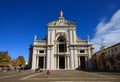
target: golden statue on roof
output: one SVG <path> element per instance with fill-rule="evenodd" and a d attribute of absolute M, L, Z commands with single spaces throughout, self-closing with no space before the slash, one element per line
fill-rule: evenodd
<path fill-rule="evenodd" d="M 63 17 L 63 13 L 61 9 L 60 13 L 60 17 Z"/>

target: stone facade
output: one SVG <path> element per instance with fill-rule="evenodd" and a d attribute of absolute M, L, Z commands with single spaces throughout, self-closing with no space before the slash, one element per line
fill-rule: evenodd
<path fill-rule="evenodd" d="M 120 43 L 116 44 L 112 46 L 108 47 L 104 46 L 101 47 L 100 51 L 96 52 L 92 57 L 93 63 L 93 68 L 96 69 L 104 70 L 119 71 L 120 69 Z"/>
<path fill-rule="evenodd" d="M 48 23 L 47 27 L 48 33 L 46 37 L 42 40 L 37 40 L 37 36 L 34 37 L 34 42 L 31 46 L 30 44 L 29 53 L 29 68 L 31 68 L 33 70 L 40 67 L 40 68 L 45 69 L 55 70 L 64 69 L 91 69 L 92 67 L 91 56 L 93 53 L 93 46 L 89 41 L 89 36 L 87 40 L 83 40 L 79 39 L 77 35 L 76 34 L 76 24 L 67 20 L 63 17 L 63 13 L 61 10 L 60 14 L 60 18 L 59 16 L 58 20 Z"/>

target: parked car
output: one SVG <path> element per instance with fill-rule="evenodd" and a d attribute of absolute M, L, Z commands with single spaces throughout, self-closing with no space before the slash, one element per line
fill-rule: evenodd
<path fill-rule="evenodd" d="M 35 72 L 42 72 L 42 69 L 41 68 L 37 68 L 36 70 L 35 68 Z"/>

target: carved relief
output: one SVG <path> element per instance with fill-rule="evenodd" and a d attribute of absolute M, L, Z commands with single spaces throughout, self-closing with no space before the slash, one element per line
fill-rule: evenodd
<path fill-rule="evenodd" d="M 66 33 L 64 32 L 58 32 L 57 34 L 56 32 L 56 37 L 59 36 L 66 37 Z"/>

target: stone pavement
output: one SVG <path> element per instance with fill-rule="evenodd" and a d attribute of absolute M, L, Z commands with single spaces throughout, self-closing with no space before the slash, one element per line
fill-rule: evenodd
<path fill-rule="evenodd" d="M 55 71 L 51 71 L 51 73 L 48 79 L 46 72 L 47 71 L 44 71 L 40 73 L 36 73 L 33 71 L 23 71 L 20 73 L 16 72 L 12 72 L 7 74 L 8 73 L 0 73 L 0 82 L 119 82 L 120 78 L 120 73 L 114 72 L 97 72 L 93 71 L 91 72 L 85 71 L 69 70 L 53 70 Z"/>

